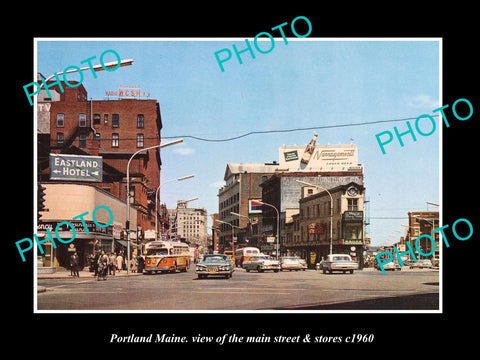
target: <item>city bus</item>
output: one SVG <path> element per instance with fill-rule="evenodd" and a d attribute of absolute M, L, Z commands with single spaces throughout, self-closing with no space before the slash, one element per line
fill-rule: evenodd
<path fill-rule="evenodd" d="M 150 274 L 160 272 L 170 272 L 175 273 L 177 270 L 185 272 L 189 269 L 191 264 L 190 251 L 188 244 L 175 241 L 152 241 L 145 244 L 145 250 L 144 254 L 145 260 L 144 274 Z"/>
<path fill-rule="evenodd" d="M 254 247 L 242 247 L 244 248 L 239 248 L 235 250 L 235 265 L 238 266 L 242 267 L 243 262 L 249 260 L 250 257 L 256 255 L 260 255 L 260 251 L 258 248 Z"/>

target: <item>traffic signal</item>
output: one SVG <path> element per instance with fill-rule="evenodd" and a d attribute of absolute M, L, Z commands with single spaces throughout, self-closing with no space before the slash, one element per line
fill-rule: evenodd
<path fill-rule="evenodd" d="M 47 210 L 44 203 L 45 201 L 45 193 L 46 187 L 42 186 L 39 182 L 37 185 L 37 219 L 40 220 L 41 216 L 40 212 L 44 211 L 48 211 Z"/>

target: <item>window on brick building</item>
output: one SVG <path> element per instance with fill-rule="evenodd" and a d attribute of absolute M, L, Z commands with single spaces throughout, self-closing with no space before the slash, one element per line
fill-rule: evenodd
<path fill-rule="evenodd" d="M 58 146 L 62 146 L 64 143 L 64 133 L 60 132 L 58 133 L 57 134 L 57 144 Z"/>
<path fill-rule="evenodd" d="M 82 148 L 86 147 L 86 135 L 84 134 L 80 134 L 79 137 L 79 147 L 84 147 Z"/>
<path fill-rule="evenodd" d="M 57 113 L 57 127 L 64 127 L 64 115 L 63 113 L 59 113 L 58 115 Z"/>
<path fill-rule="evenodd" d="M 105 125 L 108 124 L 108 114 L 104 114 L 104 123 Z"/>
<path fill-rule="evenodd" d="M 82 127 L 86 127 L 86 114 L 82 113 L 80 113 L 79 116 L 79 126 Z"/>
<path fill-rule="evenodd" d="M 119 147 L 119 134 L 117 133 L 113 133 L 112 136 L 112 147 Z"/>
<path fill-rule="evenodd" d="M 119 127 L 119 114 L 112 114 L 112 127 L 116 128 Z"/>
<path fill-rule="evenodd" d="M 137 117 L 137 128 L 144 128 L 144 115 L 142 114 L 138 114 Z"/>
<path fill-rule="evenodd" d="M 94 135 L 94 140 L 100 142 L 101 136 L 102 135 L 98 132 L 97 131 Z"/>
<path fill-rule="evenodd" d="M 98 125 L 100 124 L 100 120 L 101 118 L 100 114 L 94 114 L 93 117 L 93 123 L 94 125 Z"/>
<path fill-rule="evenodd" d="M 137 134 L 137 148 L 143 148 L 144 146 L 144 134 Z"/>

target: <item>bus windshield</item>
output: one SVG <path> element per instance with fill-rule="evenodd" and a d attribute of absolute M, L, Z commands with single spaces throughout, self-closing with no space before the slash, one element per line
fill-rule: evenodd
<path fill-rule="evenodd" d="M 146 254 L 147 256 L 151 256 L 168 255 L 168 249 L 148 249 Z"/>

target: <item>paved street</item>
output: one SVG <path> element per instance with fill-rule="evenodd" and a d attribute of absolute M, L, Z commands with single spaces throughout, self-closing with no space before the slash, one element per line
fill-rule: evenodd
<path fill-rule="evenodd" d="M 237 268 L 231 279 L 219 278 L 198 279 L 192 268 L 187 272 L 172 274 L 140 275 L 128 277 L 110 277 L 105 281 L 98 281 L 91 276 L 61 279 L 38 279 L 38 286 L 46 287 L 46 291 L 37 294 L 38 310 L 330 310 L 438 310 L 439 272 L 435 270 L 405 270 L 385 274 L 371 269 L 356 272 L 352 274 L 326 274 L 312 270 L 295 272 L 263 273 L 250 272 Z"/>

